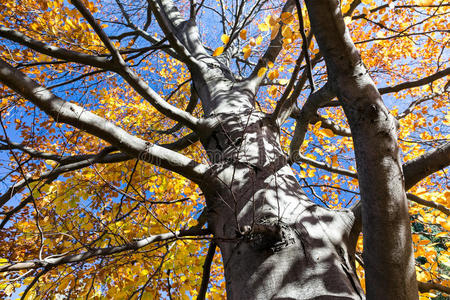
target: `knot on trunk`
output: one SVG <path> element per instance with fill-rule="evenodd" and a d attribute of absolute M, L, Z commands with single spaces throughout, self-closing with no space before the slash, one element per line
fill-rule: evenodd
<path fill-rule="evenodd" d="M 259 221 L 251 226 L 243 226 L 240 233 L 244 238 L 244 239 L 253 249 L 261 251 L 269 251 L 274 253 L 295 243 L 294 229 L 278 220 L 270 220 L 264 219 Z"/>

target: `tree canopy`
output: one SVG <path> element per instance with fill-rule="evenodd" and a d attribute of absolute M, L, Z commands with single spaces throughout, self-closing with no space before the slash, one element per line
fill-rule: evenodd
<path fill-rule="evenodd" d="M 355 151 L 355 145 L 383 145 L 384 132 L 374 133 L 375 144 L 365 144 L 366 134 L 354 127 L 351 111 L 360 109 L 345 103 L 346 94 L 339 91 L 332 67 L 340 64 L 330 59 L 337 48 L 324 42 L 327 33 L 318 31 L 319 26 L 313 5 L 301 1 L 119 0 L 97 1 L 75 0 L 23 0 L 0 2 L 0 102 L 0 297 L 47 298 L 63 295 L 68 298 L 147 299 L 190 299 L 194 297 L 220 299 L 225 297 L 224 261 L 215 244 L 225 241 L 210 229 L 206 193 L 212 193 L 201 184 L 225 152 L 216 140 L 215 152 L 205 146 L 207 138 L 218 125 L 211 120 L 221 104 L 204 101 L 213 94 L 220 103 L 220 92 L 210 89 L 211 83 L 220 88 L 228 88 L 236 99 L 248 93 L 253 107 L 237 106 L 230 111 L 237 115 L 249 109 L 271 117 L 277 130 L 283 158 L 291 167 L 306 196 L 314 203 L 332 210 L 358 210 L 372 179 L 361 175 L 368 166 L 359 164 L 363 152 Z M 396 132 L 401 161 L 397 161 L 408 200 L 417 280 L 421 299 L 443 299 L 450 294 L 450 197 L 447 167 L 450 161 L 449 125 L 449 3 L 445 1 L 421 0 L 378 1 L 372 0 L 343 0 L 339 5 L 339 17 L 325 21 L 339 29 L 341 17 L 357 51 L 341 54 L 347 57 L 361 57 L 363 73 L 370 75 L 386 106 Z M 372 237 L 369 220 L 362 214 L 363 230 L 356 244 L 356 271 L 365 290 L 363 234 Z M 243 128 L 253 123 L 251 115 L 236 121 Z M 388 224 L 379 223 L 376 228 L 382 228 L 385 235 L 391 234 Z M 237 145 L 241 140 L 231 135 L 222 137 Z M 388 206 L 378 201 L 375 191 L 371 205 Z M 382 173 L 386 166 L 377 163 L 372 169 Z M 380 109 L 371 103 L 365 116 Z M 237 228 L 240 237 L 246 235 L 246 228 Z M 242 153 L 255 151 L 250 148 L 238 150 Z"/>

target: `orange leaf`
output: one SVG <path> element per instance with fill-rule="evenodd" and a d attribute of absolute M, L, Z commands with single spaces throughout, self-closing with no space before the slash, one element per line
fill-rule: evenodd
<path fill-rule="evenodd" d="M 241 39 L 246 40 L 247 38 L 247 30 L 243 29 L 240 33 L 239 35 Z"/>
<path fill-rule="evenodd" d="M 216 48 L 212 55 L 213 56 L 218 56 L 222 54 L 224 50 L 224 48 L 225 47 L 221 46 L 217 48 Z"/>
<path fill-rule="evenodd" d="M 259 69 L 258 74 L 259 77 L 263 77 L 265 74 L 267 70 L 267 68 L 263 67 Z"/>

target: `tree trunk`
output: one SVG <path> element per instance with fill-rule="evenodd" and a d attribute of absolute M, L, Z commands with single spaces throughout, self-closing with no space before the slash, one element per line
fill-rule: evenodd
<path fill-rule="evenodd" d="M 364 295 L 354 269 L 354 252 L 356 239 L 359 231 L 352 231 L 354 220 L 353 214 L 350 210 L 332 211 L 315 204 L 306 197 L 288 164 L 279 142 L 278 129 L 274 127 L 270 118 L 262 113 L 250 110 L 236 110 L 232 112 L 217 112 L 209 118 L 215 120 L 217 125 L 209 137 L 202 141 L 214 165 L 207 177 L 216 179 L 214 184 L 202 187 L 207 200 L 208 223 L 214 234 L 222 253 L 224 266 L 228 299 L 363 299 Z"/>
<path fill-rule="evenodd" d="M 362 202 L 362 218 L 364 238 L 364 257 L 367 293 L 368 299 L 418 299 L 418 293 L 411 236 L 411 229 L 399 148 L 397 142 L 397 131 L 398 123 L 385 106 L 379 92 L 366 69 L 345 25 L 337 0 L 307 0 L 306 4 L 310 16 L 311 26 L 327 66 L 328 82 L 336 94 L 344 110 L 351 129 L 354 145 L 360 191 Z"/>
<path fill-rule="evenodd" d="M 180 48 L 179 52 L 189 69 L 193 80 L 193 86 L 201 101 L 206 118 L 199 128 L 199 135 L 212 163 L 207 180 L 200 184 L 207 201 L 208 225 L 214 234 L 223 256 L 228 299 L 359 299 L 364 298 L 354 267 L 354 252 L 357 237 L 360 231 L 360 216 L 356 216 L 350 210 L 331 211 L 315 204 L 304 195 L 288 163 L 279 141 L 279 128 L 273 118 L 255 110 L 255 98 L 263 77 L 257 76 L 258 66 L 246 81 L 237 81 L 228 66 L 228 59 L 224 53 L 221 57 L 211 57 L 204 48 L 194 20 L 184 21 L 171 1 L 163 0 L 158 3 L 168 15 L 159 14 L 157 7 L 153 10 L 174 48 Z M 408 212 L 397 143 L 395 119 L 388 112 L 351 39 L 342 17 L 339 0 L 306 0 L 312 30 L 326 63 L 329 85 L 342 104 L 350 125 L 354 142 L 362 202 L 362 218 L 364 229 L 365 258 L 368 299 L 417 299 L 417 291 Z M 282 46 L 272 43 L 257 65 L 262 66 L 275 59 Z M 284 9 L 293 10 L 293 1 L 287 1 Z"/>

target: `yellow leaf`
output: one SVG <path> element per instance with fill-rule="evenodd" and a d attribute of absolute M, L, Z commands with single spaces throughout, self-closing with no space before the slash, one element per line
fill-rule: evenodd
<path fill-rule="evenodd" d="M 4 291 L 4 293 L 8 296 L 9 296 L 13 293 L 14 287 L 12 284 L 9 284 Z"/>
<path fill-rule="evenodd" d="M 257 45 L 261 45 L 263 39 L 261 35 L 259 35 L 256 39 L 256 43 Z"/>
<path fill-rule="evenodd" d="M 274 18 L 272 15 L 268 15 L 265 20 L 267 24 L 271 27 L 273 27 L 280 24 L 277 23 L 279 23 L 279 19 Z"/>
<path fill-rule="evenodd" d="M 8 263 L 8 259 L 4 258 L 0 258 L 0 265 L 3 265 Z"/>
<path fill-rule="evenodd" d="M 247 30 L 243 29 L 240 33 L 239 35 L 241 39 L 246 40 L 247 38 Z"/>
<path fill-rule="evenodd" d="M 337 155 L 333 155 L 331 158 L 332 165 L 333 167 L 337 167 L 338 166 L 337 159 Z"/>
<path fill-rule="evenodd" d="M 272 61 L 269 61 L 267 64 L 268 68 L 273 68 L 274 64 Z"/>
<path fill-rule="evenodd" d="M 221 41 L 225 44 L 227 44 L 228 43 L 230 38 L 229 37 L 228 35 L 224 34 L 221 36 Z"/>
<path fill-rule="evenodd" d="M 282 29 L 282 36 L 286 38 L 291 38 L 293 33 L 292 32 L 291 28 L 288 26 L 283 26 Z"/>
<path fill-rule="evenodd" d="M 281 15 L 281 19 L 284 24 L 292 24 L 294 20 L 294 17 L 292 13 L 288 12 L 283 12 Z"/>
<path fill-rule="evenodd" d="M 265 72 L 266 74 L 267 68 L 263 67 L 261 68 L 260 68 L 258 72 L 258 76 L 260 77 L 264 76 Z"/>
<path fill-rule="evenodd" d="M 219 47 L 216 49 L 215 50 L 212 55 L 214 56 L 218 56 L 223 53 L 224 49 L 224 47 L 222 46 L 220 47 Z"/>
<path fill-rule="evenodd" d="M 447 217 L 446 221 L 442 222 L 441 225 L 442 227 L 448 231 L 450 231 L 450 216 L 448 217 Z"/>
<path fill-rule="evenodd" d="M 325 128 L 323 128 L 320 132 L 321 135 L 328 137 L 334 137 L 334 134 L 332 130 Z"/>
<path fill-rule="evenodd" d="M 259 30 L 263 31 L 267 31 L 269 30 L 269 26 L 265 23 L 262 23 L 258 25 Z"/>
<path fill-rule="evenodd" d="M 272 70 L 268 73 L 268 76 L 270 80 L 274 80 L 274 79 L 278 78 L 279 74 L 278 70 L 276 69 Z"/>
<path fill-rule="evenodd" d="M 420 2 L 419 0 L 419 5 L 422 6 L 429 6 L 433 4 L 433 0 L 421 0 Z"/>
<path fill-rule="evenodd" d="M 437 236 L 434 237 L 444 237 L 448 235 L 448 233 L 446 232 L 441 232 L 435 235 Z"/>
<path fill-rule="evenodd" d="M 278 90 L 276 86 L 271 86 L 273 87 L 270 87 L 268 91 L 271 96 L 274 97 L 275 97 Z"/>
<path fill-rule="evenodd" d="M 244 57 L 244 59 L 248 59 L 251 53 L 251 49 L 250 45 L 246 45 L 243 49 Z"/>

